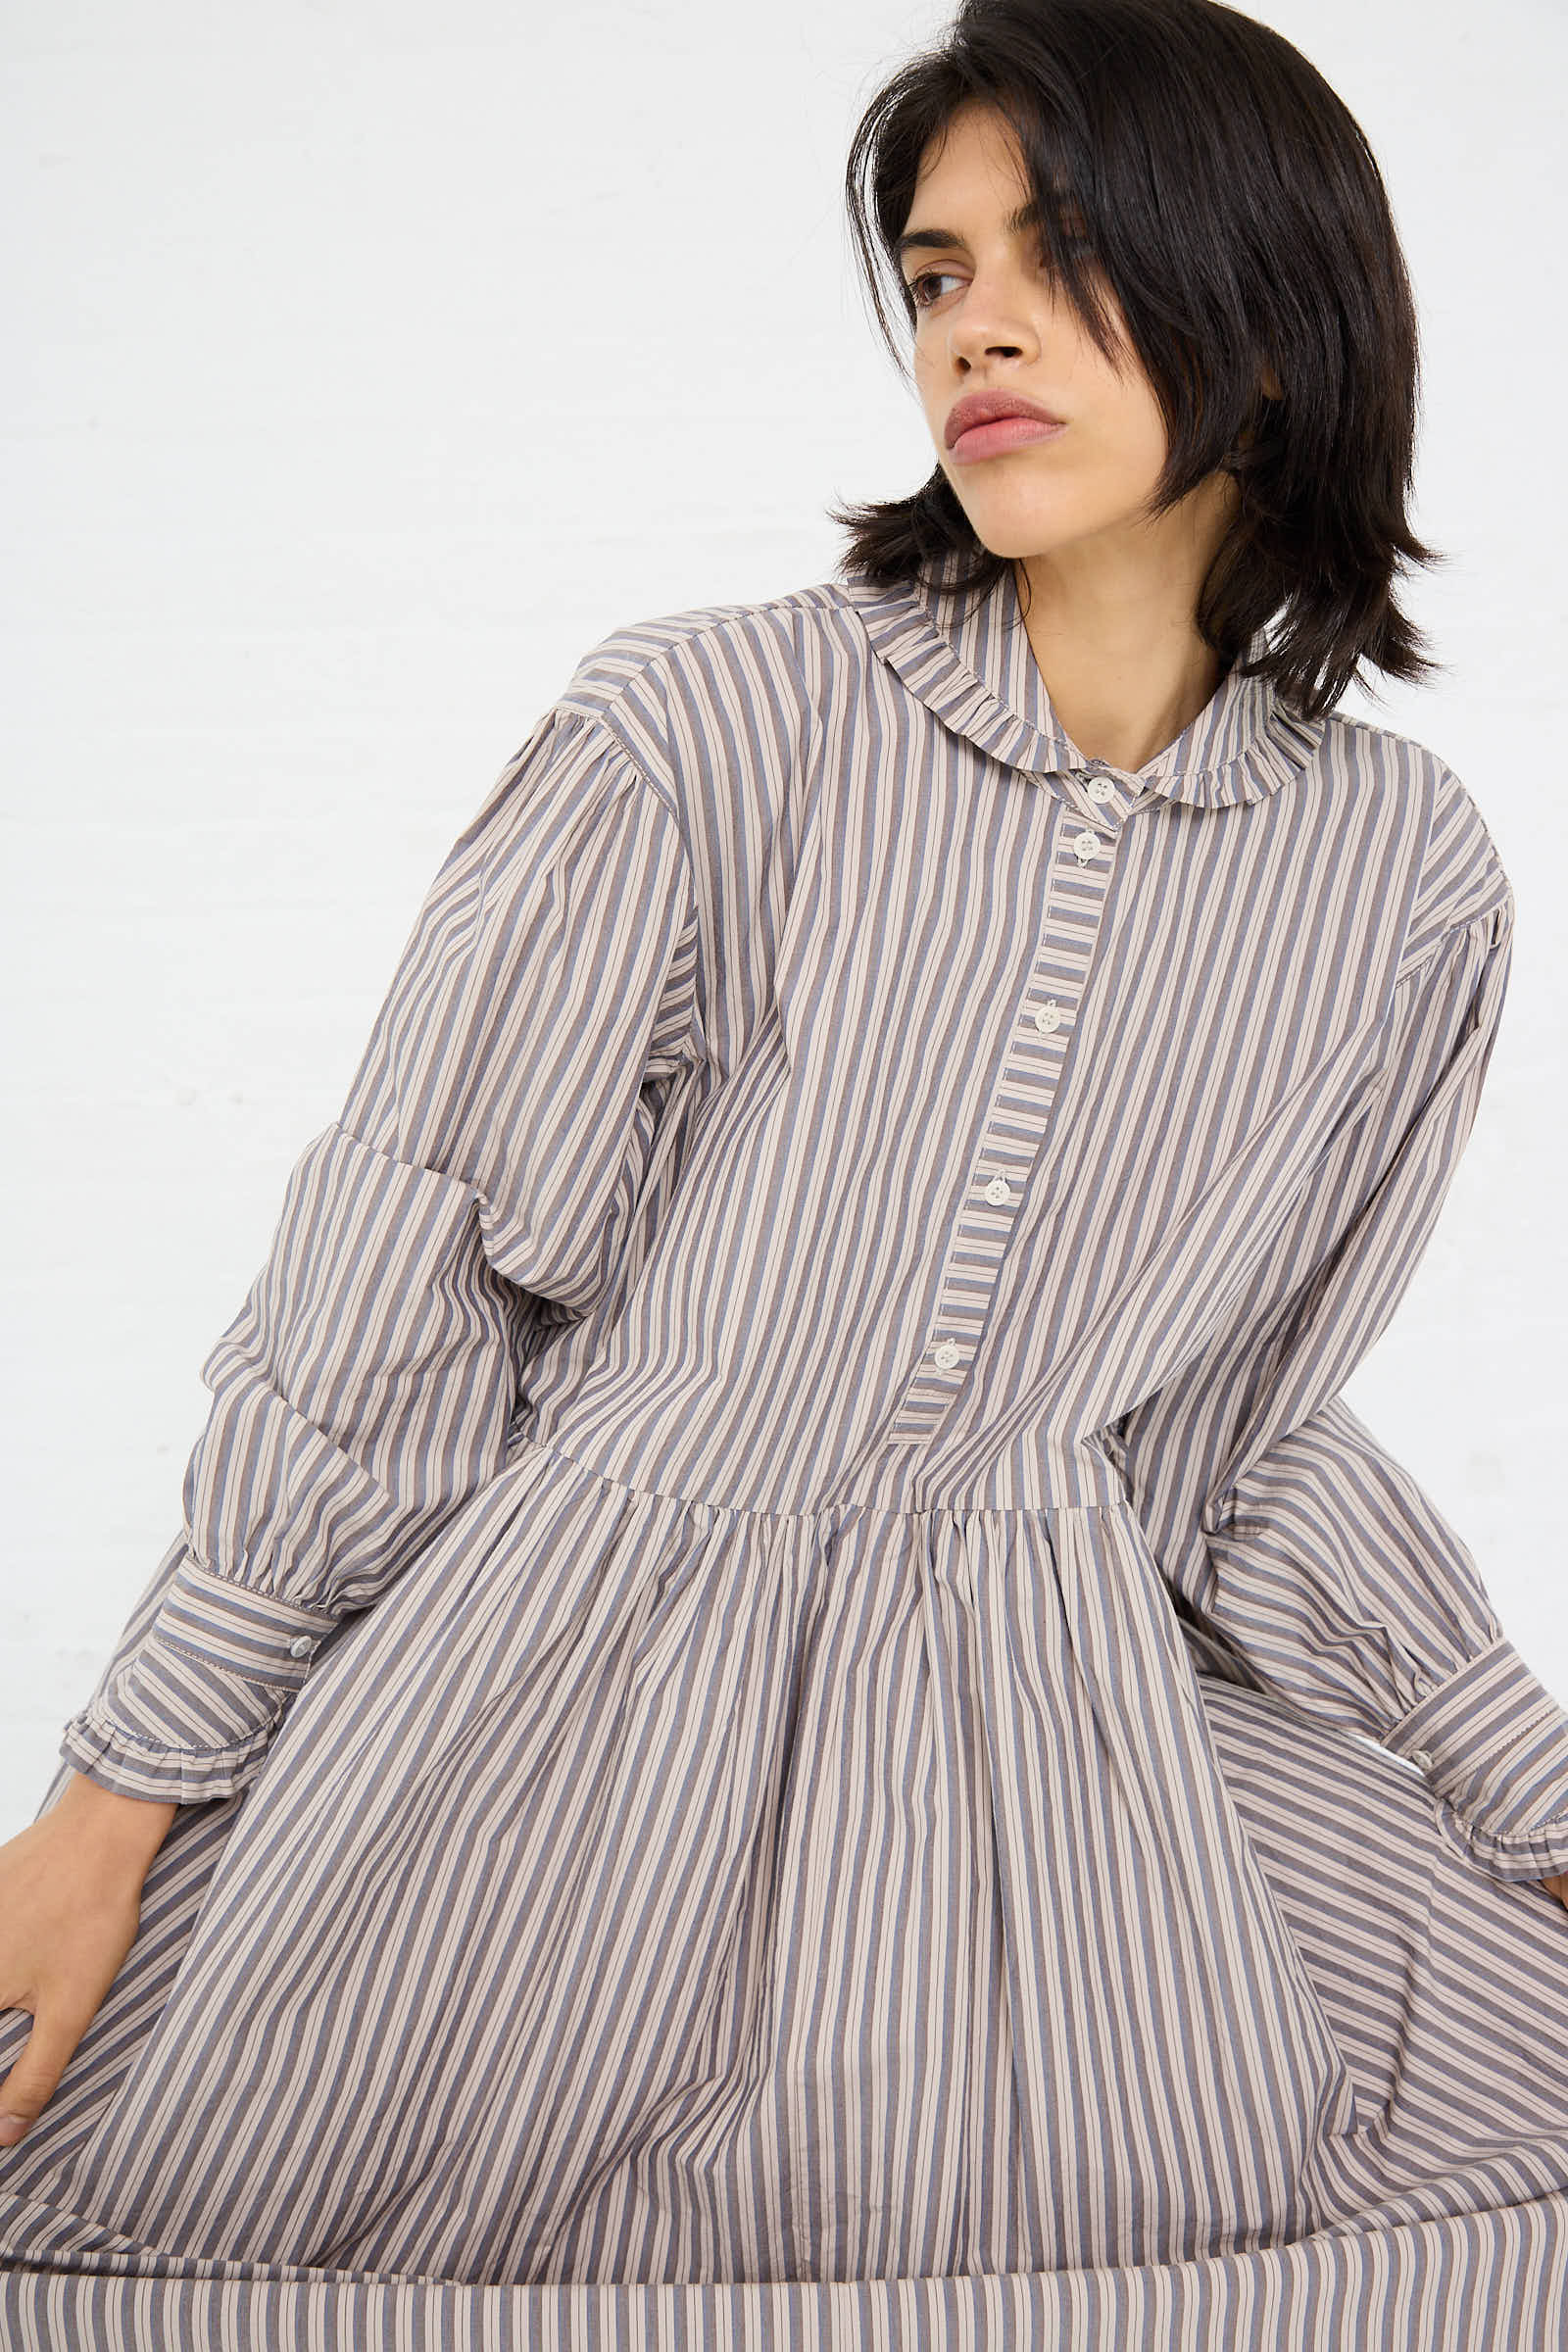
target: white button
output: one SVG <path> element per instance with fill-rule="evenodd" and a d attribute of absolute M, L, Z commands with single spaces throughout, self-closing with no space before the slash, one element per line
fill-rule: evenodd
<path fill-rule="evenodd" d="M 296 1657 L 303 1657 L 311 1653 L 314 1646 L 311 1637 L 302 1635 L 291 1641 L 289 1646 L 290 1654 Z"/>
<path fill-rule="evenodd" d="M 949 1340 L 938 1344 L 932 1351 L 934 1359 L 938 1365 L 945 1369 L 950 1368 L 958 1360 L 960 1350 L 956 1343 Z"/>
<path fill-rule="evenodd" d="M 1431 1751 L 1425 1748 L 1418 1747 L 1410 1751 L 1411 1760 L 1424 1771 L 1432 1766 L 1433 1759 Z"/>
<path fill-rule="evenodd" d="M 1097 776 L 1091 779 L 1088 789 L 1091 797 L 1100 802 L 1109 801 L 1113 796 L 1115 788 L 1109 779 L 1102 776 Z"/>
<path fill-rule="evenodd" d="M 1009 1188 L 1005 1177 L 998 1176 L 989 1183 L 986 1189 L 986 1197 L 993 1204 L 1001 1204 L 1009 1199 Z"/>
<path fill-rule="evenodd" d="M 1043 1032 L 1051 1032 L 1059 1026 L 1061 1017 L 1054 1000 L 1048 1000 L 1044 1005 L 1036 1008 L 1033 1015 L 1036 1028 Z"/>
<path fill-rule="evenodd" d="M 1099 845 L 1099 838 L 1093 831 L 1085 829 L 1075 837 L 1072 845 L 1079 859 L 1085 862 L 1094 855 Z"/>

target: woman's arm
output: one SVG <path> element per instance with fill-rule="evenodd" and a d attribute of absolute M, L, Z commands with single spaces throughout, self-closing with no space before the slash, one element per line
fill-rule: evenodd
<path fill-rule="evenodd" d="M 1568 1871 L 1568 1715 L 1506 1639 L 1469 1547 L 1339 1394 L 1391 1318 L 1425 1250 L 1471 1130 L 1506 990 L 1513 932 L 1513 894 L 1494 865 L 1482 906 L 1466 908 L 1399 981 L 1383 1041 L 1384 1059 L 1369 1109 L 1335 1140 L 1207 1344 L 1111 1430 L 1155 1559 L 1227 1668 L 1302 1709 L 1370 1735 L 1423 1771 L 1448 1832 L 1494 1876 L 1524 1879 Z"/>
<path fill-rule="evenodd" d="M 215 1403 L 184 1476 L 184 1525 L 90 1699 L 66 1728 L 62 1751 L 78 1772 L 126 1796 L 185 1803 L 223 1796 L 249 1782 L 322 1641 L 343 1615 L 374 1604 L 450 1517 L 501 1468 L 523 1363 L 564 1315 L 584 1315 L 612 1283 L 669 1093 L 692 1054 L 698 920 L 684 836 L 673 808 L 600 720 L 559 707 L 542 720 L 447 858 L 423 904 L 338 1119 L 309 1146 L 291 1174 L 272 1247 L 244 1305 L 202 1367 Z"/>

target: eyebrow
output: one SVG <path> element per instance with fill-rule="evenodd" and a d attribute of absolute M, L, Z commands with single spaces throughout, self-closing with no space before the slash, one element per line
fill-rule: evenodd
<path fill-rule="evenodd" d="M 908 252 L 928 249 L 947 250 L 962 246 L 965 242 L 961 235 L 949 229 L 934 226 L 906 232 L 896 240 L 893 249 L 895 257 L 901 265 Z M 1020 235 L 1043 224 L 1039 208 L 1032 200 L 1005 218 L 1004 227 L 1009 234 Z"/>

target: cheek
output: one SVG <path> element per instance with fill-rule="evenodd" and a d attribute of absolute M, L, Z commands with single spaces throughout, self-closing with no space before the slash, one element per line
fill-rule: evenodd
<path fill-rule="evenodd" d="M 1127 446 L 1130 464 L 1142 477 L 1152 482 L 1163 467 L 1168 446 L 1167 435 L 1162 416 L 1152 402 L 1141 401 L 1129 418 L 1127 429 Z"/>
<path fill-rule="evenodd" d="M 1101 385 L 1084 406 L 1086 455 L 1092 453 L 1097 463 L 1125 480 L 1152 481 L 1163 466 L 1167 440 L 1160 413 L 1144 388 L 1113 382 Z"/>
<path fill-rule="evenodd" d="M 916 354 L 912 368 L 915 389 L 933 440 L 940 443 L 948 409 L 958 388 L 945 385 L 928 356 Z"/>

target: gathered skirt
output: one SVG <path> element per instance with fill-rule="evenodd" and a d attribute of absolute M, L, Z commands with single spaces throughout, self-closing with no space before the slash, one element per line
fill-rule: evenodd
<path fill-rule="evenodd" d="M 843 1538 L 817 1586 L 802 1522 L 743 1522 L 619 1486 L 531 1446 L 511 1475 L 316 1667 L 248 1789 L 180 1811 L 147 1877 L 137 1938 L 42 2118 L 0 2161 L 0 2342 L 7 2352 L 476 2352 L 1004 2346 L 1094 2352 L 1278 2352 L 1352 2344 L 1439 2352 L 1561 2352 L 1568 2328 L 1568 1910 L 1537 1881 L 1493 1877 L 1458 1843 L 1415 1771 L 1372 1742 L 1209 1671 L 1185 1678 L 1174 1625 L 1076 1547 L 1111 1515 L 1061 1514 L 1053 1582 L 984 1541 L 1016 1519 L 991 1513 L 912 1578 L 908 1553 Z M 1276 2201 L 1243 2243 L 1225 2137 L 1252 2082 L 1304 2085 L 1298 2178 L 1269 2173 L 1289 2118 L 1259 2111 L 1246 2193 Z M 560 1571 L 553 1596 L 494 1572 L 523 1523 Z M 637 1563 L 633 1614 L 614 1617 L 614 1562 Z M 13 2063 L 29 2020 L 0 2015 L 0 2066 Z M 1300 2049 L 1267 2046 L 1282 2017 Z"/>

